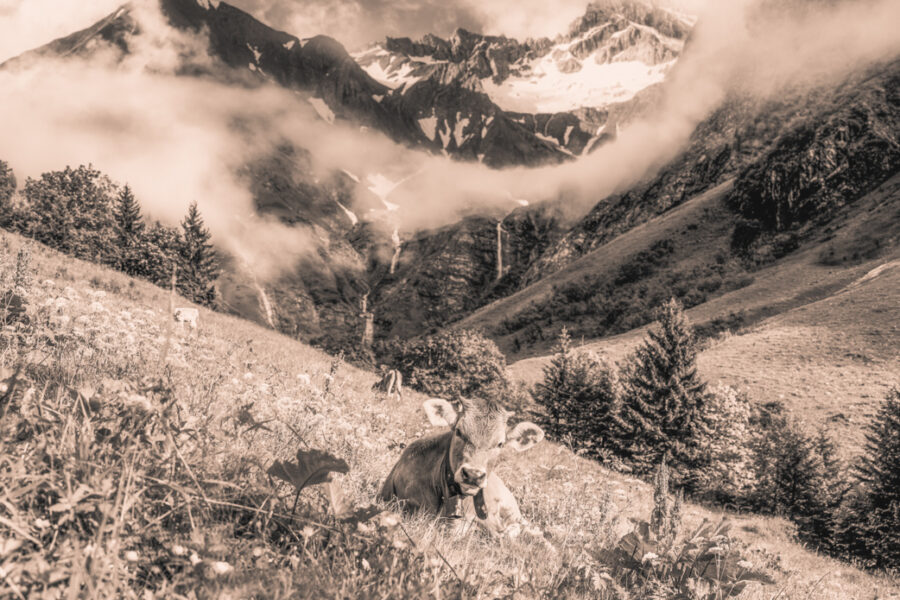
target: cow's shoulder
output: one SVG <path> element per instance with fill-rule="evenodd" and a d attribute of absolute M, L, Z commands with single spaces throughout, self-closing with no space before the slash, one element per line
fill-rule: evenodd
<path fill-rule="evenodd" d="M 410 443 L 405 450 L 403 454 L 410 458 L 428 458 L 439 457 L 447 448 L 450 442 L 451 431 L 445 431 L 425 436 Z"/>

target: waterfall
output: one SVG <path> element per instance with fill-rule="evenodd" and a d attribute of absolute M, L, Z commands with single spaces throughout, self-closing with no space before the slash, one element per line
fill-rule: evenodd
<path fill-rule="evenodd" d="M 273 329 L 276 329 L 275 325 L 272 306 L 263 287 L 257 282 L 254 275 L 254 285 L 258 292 L 260 305 L 263 310 L 268 325 Z"/>
<path fill-rule="evenodd" d="M 398 230 L 395 226 L 392 236 L 392 240 L 394 247 L 394 253 L 391 262 L 389 274 L 394 275 L 396 268 L 402 248 Z"/>
<path fill-rule="evenodd" d="M 497 271 L 496 280 L 499 282 L 503 275 L 502 245 L 502 221 L 498 220 L 497 225 Z"/>

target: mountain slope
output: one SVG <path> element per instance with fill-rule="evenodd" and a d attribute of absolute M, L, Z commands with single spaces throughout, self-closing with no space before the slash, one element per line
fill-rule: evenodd
<path fill-rule="evenodd" d="M 254 324 L 200 308 L 200 331 L 195 336 L 177 332 L 167 350 L 167 381 L 177 390 L 173 400 L 187 424 L 214 432 L 221 446 L 210 460 L 227 462 L 239 455 L 248 465 L 288 459 L 295 454 L 300 434 L 305 443 L 346 459 L 351 471 L 337 480 L 351 503 L 367 505 L 405 444 L 427 432 L 419 395 L 409 392 L 404 400 L 376 397 L 370 389 L 374 375 L 341 363 L 332 371 L 333 358 Z M 429 520 L 406 518 L 403 525 L 416 544 L 423 548 L 434 546 L 475 587 L 509 586 L 510 577 L 527 577 L 529 584 L 518 587 L 521 597 L 536 597 L 534 590 L 558 584 L 560 575 L 578 576 L 570 554 L 597 542 L 599 536 L 628 529 L 628 517 L 647 519 L 651 509 L 652 488 L 641 481 L 609 472 L 562 447 L 545 441 L 525 454 L 504 453 L 496 467 L 518 499 L 526 518 L 547 532 L 547 540 L 522 537 L 501 542 L 475 531 L 459 537 Z M 117 273 L 34 246 L 33 308 L 52 299 L 53 327 L 69 328 L 74 336 L 82 327 L 93 332 L 77 345 L 78 351 L 94 353 L 91 369 L 81 371 L 87 385 L 159 376 L 168 320 L 168 292 Z M 737 537 L 750 545 L 760 563 L 779 555 L 785 572 L 779 572 L 776 588 L 752 587 L 744 594 L 749 599 L 770 598 L 774 592 L 785 598 L 867 598 L 873 593 L 888 595 L 897 587 L 888 580 L 821 556 L 793 542 L 790 528 L 780 519 L 728 514 Z M 686 502 L 684 510 L 685 526 L 693 529 L 703 518 L 717 521 L 727 514 Z M 231 474 L 228 484 L 240 488 L 248 481 L 265 482 L 263 470 L 252 466 Z M 236 435 L 234 422 L 244 410 L 267 427 Z M 23 242 L 22 238 L 1 232 L 4 252 L 15 253 Z M 259 576 L 250 560 L 232 581 L 238 585 Z M 215 551 L 222 536 L 199 542 L 197 552 Z M 288 507 L 293 501 L 293 492 L 279 491 L 271 501 Z M 180 452 L 191 457 L 198 451 L 186 441 Z M 223 481 L 209 481 L 201 485 L 222 486 Z"/>

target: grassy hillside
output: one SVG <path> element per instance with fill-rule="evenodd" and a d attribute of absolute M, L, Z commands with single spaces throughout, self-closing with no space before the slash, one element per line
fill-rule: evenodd
<path fill-rule="evenodd" d="M 897 260 L 900 256 L 900 177 L 894 177 L 859 203 L 803 249 L 753 274 L 753 283 L 690 309 L 687 314 L 696 325 L 722 323 L 734 329 L 708 339 L 698 361 L 702 377 L 746 390 L 753 401 L 783 400 L 789 410 L 815 427 L 825 425 L 850 442 L 841 448 L 850 454 L 861 440 L 861 428 L 874 403 L 881 400 L 891 386 L 900 383 L 900 276 Z M 646 327 L 619 335 L 585 342 L 589 349 L 606 354 L 613 361 L 621 360 L 643 337 Z M 548 356 L 522 359 L 509 367 L 515 378 L 530 383 L 538 381 Z M 602 263 L 616 249 L 610 244 L 601 249 L 591 260 Z M 659 219 L 648 224 L 646 235 L 665 229 L 666 221 Z M 690 208 L 690 203 L 670 213 L 670 221 L 682 210 Z M 865 258 L 872 248 L 877 248 L 876 258 Z M 486 321 L 491 315 L 479 312 L 477 317 Z M 615 240 L 624 244 L 630 233 Z"/>
<path fill-rule="evenodd" d="M 80 389 L 106 380 L 139 381 L 168 372 L 177 408 L 185 422 L 217 439 L 215 451 L 199 453 L 194 469 L 206 469 L 230 480 L 202 482 L 210 498 L 220 485 L 244 489 L 268 485 L 278 490 L 270 501 L 274 510 L 287 512 L 294 497 L 283 485 L 268 483 L 261 469 L 276 459 L 289 460 L 299 447 L 321 448 L 347 460 L 351 471 L 339 480 L 344 491 L 355 504 L 368 505 L 404 445 L 427 430 L 420 406 L 422 398 L 411 392 L 403 400 L 385 399 L 370 391 L 374 376 L 251 323 L 201 309 L 198 335 L 178 332 L 166 353 L 168 293 L 118 273 L 66 257 L 38 246 L 34 248 L 36 279 L 30 298 L 32 305 L 48 304 L 61 331 L 74 334 L 76 352 L 56 359 L 61 372 Z M 526 535 L 514 540 L 490 540 L 478 531 L 461 537 L 427 519 L 407 519 L 403 525 L 419 549 L 440 552 L 466 582 L 473 597 L 498 597 L 517 591 L 516 597 L 535 597 L 548 590 L 563 590 L 562 583 L 583 576 L 589 553 L 628 529 L 628 518 L 647 518 L 652 506 L 651 488 L 642 482 L 607 471 L 559 446 L 545 441 L 524 455 L 504 456 L 497 469 L 520 501 L 524 515 L 547 534 L 550 544 Z M 896 583 L 817 555 L 791 542 L 791 529 L 782 520 L 729 514 L 738 537 L 750 545 L 754 563 L 776 565 L 777 586 L 750 586 L 742 598 L 883 598 L 899 592 Z M 265 543 L 250 537 L 238 546 L 246 560 L 235 560 L 234 571 L 212 587 L 206 597 L 274 596 L 289 587 L 284 569 L 271 582 L 251 549 Z M 687 526 L 726 516 L 721 511 L 688 504 L 684 515 Z M 4 540 L 15 540 L 29 524 L 12 527 L 22 515 L 10 514 L 8 505 L 4 512 Z M 236 425 L 242 406 L 267 427 L 244 432 Z M 1 233 L 0 246 L 5 257 L 13 256 L 23 242 L 20 237 Z M 192 549 L 205 558 L 217 556 L 208 539 L 194 532 Z M 111 552 L 125 556 L 123 569 L 136 573 L 127 545 Z M 323 504 L 320 491 L 304 491 L 301 503 Z M 34 359 L 6 351 L 0 367 L 9 368 L 19 359 Z M 435 558 L 435 575 L 446 581 L 455 577 Z M 5 573 L 14 572 L 16 555 L 3 553 Z M 308 569 L 303 556 L 286 568 Z M 202 501 L 197 498 L 194 511 L 203 513 Z M 233 464 L 243 465 L 243 471 L 225 468 Z M 54 548 L 45 550 L 49 560 Z"/>

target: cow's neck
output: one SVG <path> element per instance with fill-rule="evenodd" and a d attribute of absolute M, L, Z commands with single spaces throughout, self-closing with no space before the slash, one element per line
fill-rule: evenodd
<path fill-rule="evenodd" d="M 440 483 L 441 487 L 440 494 L 440 501 L 441 505 L 446 504 L 449 499 L 462 494 L 462 489 L 455 479 L 453 471 L 450 465 L 450 454 L 453 432 L 451 431 L 449 442 L 443 454 L 440 471 Z"/>

